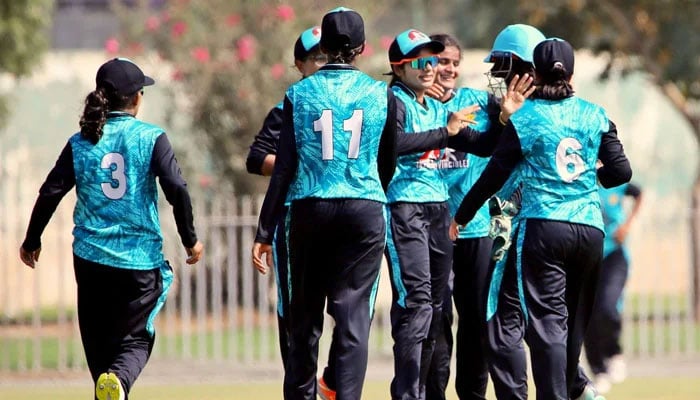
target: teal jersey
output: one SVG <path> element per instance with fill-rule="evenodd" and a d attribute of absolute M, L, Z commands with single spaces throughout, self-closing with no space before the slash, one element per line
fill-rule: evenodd
<path fill-rule="evenodd" d="M 609 121 L 604 110 L 599 106 L 576 97 L 571 98 L 555 101 L 539 99 L 527 101 L 521 109 L 510 118 L 519 138 L 524 159 L 519 171 L 523 183 L 521 218 L 535 218 L 585 224 L 604 230 L 597 187 L 596 163 L 602 136 L 610 127 Z"/>
<path fill-rule="evenodd" d="M 445 202 L 448 198 L 447 187 L 439 167 L 444 152 L 439 149 L 435 149 L 422 153 L 409 154 L 398 157 L 396 170 L 389 186 L 387 193 L 389 203 L 400 202 L 422 203 L 435 202 Z M 406 134 L 419 134 L 426 131 L 446 126 L 448 115 L 447 109 L 438 100 L 425 96 L 425 104 L 419 104 L 412 93 L 399 84 L 391 87 L 397 99 L 405 105 L 404 130 Z"/>
<path fill-rule="evenodd" d="M 161 128 L 138 120 L 127 114 L 108 119 L 103 129 L 103 135 L 97 144 L 93 144 L 77 133 L 70 138 L 76 182 L 77 203 L 74 210 L 73 251 L 77 256 L 90 261 L 119 268 L 147 270 L 163 266 L 162 239 L 157 207 L 158 195 L 155 176 L 151 171 L 151 157 L 156 139 L 164 132 Z"/>
<path fill-rule="evenodd" d="M 308 198 L 353 198 L 387 202 L 379 177 L 377 160 L 380 141 L 387 118 L 388 102 L 387 85 L 355 69 L 322 69 L 288 88 L 287 97 L 292 104 L 294 129 L 298 156 L 298 169 L 291 183 L 287 201 Z"/>
<path fill-rule="evenodd" d="M 601 186 L 598 189 L 601 202 L 604 225 L 604 229 L 606 236 L 604 240 L 604 246 L 603 251 L 604 257 L 607 256 L 615 250 L 621 247 L 614 238 L 614 234 L 620 226 L 626 221 L 627 217 L 623 204 L 623 200 L 626 193 L 627 188 L 629 184 L 627 183 L 616 187 L 606 189 Z"/>
<path fill-rule="evenodd" d="M 455 214 L 463 198 L 479 177 L 485 168 L 490 158 L 481 157 L 447 148 L 440 164 L 440 168 L 448 188 L 449 199 L 448 203 L 451 215 Z M 480 109 L 475 114 L 476 124 L 470 126 L 474 129 L 481 132 L 487 131 L 491 125 L 486 111 L 489 99 L 489 92 L 467 88 L 461 88 L 455 92 L 454 96 L 444 104 L 448 112 L 455 112 L 471 105 L 479 105 Z M 459 238 L 464 239 L 484 237 L 488 235 L 490 223 L 490 217 L 487 203 L 485 203 L 467 225 L 459 230 Z"/>

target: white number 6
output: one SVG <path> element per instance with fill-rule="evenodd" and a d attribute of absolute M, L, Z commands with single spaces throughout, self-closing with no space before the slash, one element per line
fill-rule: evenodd
<path fill-rule="evenodd" d="M 558 173 L 563 180 L 568 183 L 572 182 L 580 177 L 580 176 L 585 170 L 585 163 L 579 152 L 583 147 L 579 141 L 573 138 L 565 138 L 558 144 L 556 155 L 556 164 Z"/>
<path fill-rule="evenodd" d="M 118 153 L 109 153 L 104 155 L 101 161 L 101 168 L 111 170 L 111 182 L 102 183 L 101 188 L 104 194 L 109 198 L 115 200 L 122 198 L 126 191 L 126 176 L 124 172 L 125 163 L 122 155 Z"/>

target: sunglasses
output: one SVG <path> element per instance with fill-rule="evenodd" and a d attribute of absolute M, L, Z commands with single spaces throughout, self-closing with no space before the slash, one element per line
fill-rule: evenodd
<path fill-rule="evenodd" d="M 434 68 L 439 64 L 439 58 L 434 55 L 432 56 L 422 57 L 411 59 L 407 59 L 396 62 L 390 64 L 399 65 L 409 63 L 410 67 L 414 69 L 418 69 L 423 70 L 429 65 Z"/>

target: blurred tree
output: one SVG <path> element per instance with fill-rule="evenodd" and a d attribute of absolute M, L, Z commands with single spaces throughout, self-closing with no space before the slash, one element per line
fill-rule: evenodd
<path fill-rule="evenodd" d="M 469 18 L 464 18 L 464 2 L 457 2 L 454 23 L 460 35 L 468 46 L 490 47 L 495 33 L 490 30 L 493 26 L 503 27 L 515 21 L 534 25 L 542 29 L 547 35 L 565 38 L 573 44 L 590 49 L 606 57 L 607 66 L 600 77 L 606 79 L 612 70 L 620 70 L 623 75 L 632 72 L 641 72 L 656 86 L 687 122 L 700 146 L 700 42 L 697 37 L 700 14 L 700 1 L 691 0 L 468 0 Z M 694 306 L 696 319 L 700 321 L 700 164 L 698 164 L 691 196 L 691 222 Z"/>
<path fill-rule="evenodd" d="M 31 72 L 31 68 L 38 64 L 42 55 L 48 46 L 48 28 L 50 23 L 53 4 L 52 0 L 25 0 L 21 1 L 0 1 L 0 55 L 0 74 L 6 73 L 15 78 L 26 76 Z M 0 127 L 6 122 L 9 110 L 7 96 L 0 93 Z"/>
<path fill-rule="evenodd" d="M 171 117 L 186 113 L 191 132 L 200 139 L 197 143 L 204 146 L 211 163 L 212 175 L 199 182 L 235 190 L 237 194 L 258 193 L 266 188 L 267 181 L 250 175 L 245 171 L 245 158 L 251 143 L 269 109 L 282 100 L 286 88 L 300 77 L 293 65 L 293 48 L 295 40 L 303 30 L 314 25 L 320 25 L 323 14 L 338 5 L 316 0 L 297 0 L 289 3 L 276 1 L 219 0 L 199 1 L 179 0 L 161 1 L 154 5 L 153 1 L 142 0 L 129 2 L 115 1 L 113 6 L 122 23 L 121 37 L 112 39 L 106 43 L 106 51 L 131 56 L 154 50 L 162 60 L 173 67 L 172 77 L 178 83 L 173 86 L 172 104 L 167 111 Z M 389 6 L 389 2 L 379 5 L 370 5 L 360 1 L 348 1 L 342 5 L 358 10 L 365 18 L 366 25 L 370 25 L 373 18 Z M 365 53 L 372 53 L 374 48 L 371 44 Z"/>

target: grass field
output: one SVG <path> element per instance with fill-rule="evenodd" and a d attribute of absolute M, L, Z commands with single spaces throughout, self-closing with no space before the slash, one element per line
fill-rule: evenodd
<path fill-rule="evenodd" d="M 132 400 L 146 399 L 151 400 L 222 400 L 243 399 L 266 400 L 281 400 L 281 383 L 249 383 L 227 385 L 219 384 L 195 385 L 136 385 L 130 396 Z M 606 396 L 608 400 L 695 400 L 700 399 L 700 377 L 636 377 L 619 384 Z M 12 387 L 0 386 L 0 400 L 20 400 L 41 399 L 64 400 L 90 399 L 92 391 L 89 387 L 75 385 L 64 387 L 58 382 L 52 385 Z M 372 400 L 381 400 L 389 398 L 387 381 L 370 381 L 365 384 L 363 399 Z M 448 398 L 456 399 L 454 392 L 448 392 Z M 490 388 L 488 398 L 494 398 Z M 531 388 L 530 396 L 534 399 L 534 393 Z"/>

